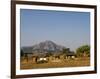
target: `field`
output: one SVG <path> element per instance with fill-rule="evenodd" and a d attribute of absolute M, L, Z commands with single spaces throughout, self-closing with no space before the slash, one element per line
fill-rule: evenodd
<path fill-rule="evenodd" d="M 79 67 L 86 66 L 90 66 L 90 57 L 77 57 L 79 58 L 71 59 L 61 59 L 50 61 L 49 61 L 46 63 L 35 63 L 31 61 L 33 60 L 28 61 L 28 62 L 24 59 L 25 60 L 21 60 L 20 68 L 23 69 L 33 69 L 46 68 L 51 68 L 64 67 Z"/>

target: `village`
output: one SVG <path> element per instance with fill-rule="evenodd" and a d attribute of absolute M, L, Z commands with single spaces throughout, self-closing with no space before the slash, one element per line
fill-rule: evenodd
<path fill-rule="evenodd" d="M 85 66 L 89 66 L 90 64 L 90 56 L 89 55 L 85 53 L 81 54 L 81 56 L 78 56 L 75 52 L 71 51 L 70 50 L 68 47 L 66 50 L 65 48 L 62 52 L 52 53 L 54 54 L 50 53 L 46 53 L 48 52 L 42 53 L 43 52 L 39 53 L 33 53 L 35 52 L 29 53 L 24 53 L 24 54 L 21 58 L 21 69 L 27 69 L 42 68 L 50 68 L 65 67 L 76 67 Z"/>
<path fill-rule="evenodd" d="M 28 53 L 24 54 L 23 59 L 26 59 L 27 63 L 29 61 L 35 62 L 33 63 L 38 63 L 39 61 L 42 62 L 47 62 L 55 60 L 53 61 L 57 62 L 62 59 L 75 59 L 76 56 L 74 52 L 69 52 L 66 54 L 59 52 L 61 53 L 55 53 L 52 55 L 51 55 L 48 53 L 37 53 L 39 54 L 34 53 L 30 53 L 26 54 Z"/>

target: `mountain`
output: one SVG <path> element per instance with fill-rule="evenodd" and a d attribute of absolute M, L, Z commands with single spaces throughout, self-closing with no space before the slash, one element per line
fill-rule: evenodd
<path fill-rule="evenodd" d="M 44 52 L 44 51 L 47 52 L 51 52 L 49 51 L 54 52 L 62 51 L 62 49 L 66 47 L 58 45 L 57 44 L 51 41 L 47 40 L 48 41 L 41 42 L 38 44 L 33 46 L 33 51 Z"/>
<path fill-rule="evenodd" d="M 55 53 L 58 52 L 62 51 L 62 49 L 66 47 L 58 45 L 57 44 L 51 41 L 47 40 L 43 42 L 39 42 L 41 43 L 35 45 L 31 47 L 23 47 L 22 50 L 25 50 L 23 51 L 28 53 L 30 52 L 34 53 L 32 52 L 37 53 L 42 53 L 55 52 Z"/>

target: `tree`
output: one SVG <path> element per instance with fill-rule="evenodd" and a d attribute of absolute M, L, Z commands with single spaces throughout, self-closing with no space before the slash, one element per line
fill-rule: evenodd
<path fill-rule="evenodd" d="M 21 57 L 24 56 L 24 53 L 22 49 L 21 52 Z"/>
<path fill-rule="evenodd" d="M 82 45 L 84 46 L 79 46 L 81 47 L 77 48 L 76 53 L 78 56 L 90 56 L 90 46 L 88 45 Z"/>

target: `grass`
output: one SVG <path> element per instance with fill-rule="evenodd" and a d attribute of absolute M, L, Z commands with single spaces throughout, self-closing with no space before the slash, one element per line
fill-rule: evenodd
<path fill-rule="evenodd" d="M 21 60 L 20 68 L 23 69 L 34 69 L 47 68 L 53 68 L 66 67 L 79 67 L 86 66 L 90 66 L 90 57 L 77 57 L 79 58 L 71 59 L 58 59 L 58 62 L 49 61 L 46 63 L 35 63 L 31 61 L 33 60 L 29 60 L 28 62 L 24 59 L 25 60 Z"/>

